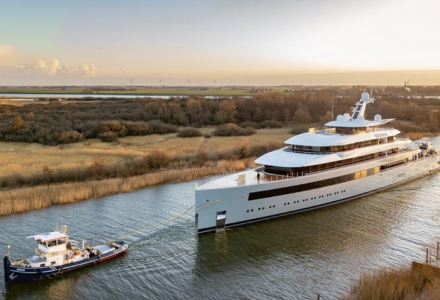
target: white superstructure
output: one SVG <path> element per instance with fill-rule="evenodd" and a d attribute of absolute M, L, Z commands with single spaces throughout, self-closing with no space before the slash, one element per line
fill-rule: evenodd
<path fill-rule="evenodd" d="M 437 152 L 429 141 L 424 142 L 419 145 L 404 137 L 398 137 L 399 131 L 385 125 L 395 119 L 382 119 L 380 115 L 376 115 L 373 120 L 365 120 L 364 116 L 366 105 L 374 101 L 365 91 L 353 109 L 352 114 L 339 115 L 336 120 L 326 124 L 324 129 L 311 129 L 307 132 L 293 137 L 287 140 L 284 148 L 268 153 L 258 158 L 255 162 L 261 166 L 251 171 L 246 171 L 213 180 L 197 186 L 195 191 L 196 225 L 198 233 L 214 231 L 276 217 L 323 207 L 347 201 L 382 190 L 426 174 L 439 168 Z"/>

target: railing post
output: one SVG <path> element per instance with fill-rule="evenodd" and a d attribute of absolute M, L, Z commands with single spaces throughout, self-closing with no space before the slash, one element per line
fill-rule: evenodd
<path fill-rule="evenodd" d="M 440 243 L 438 240 L 437 245 L 436 260 L 440 259 L 439 258 L 439 251 Z"/>
<path fill-rule="evenodd" d="M 426 248 L 426 264 L 428 264 L 428 254 L 429 250 L 430 249 Z"/>

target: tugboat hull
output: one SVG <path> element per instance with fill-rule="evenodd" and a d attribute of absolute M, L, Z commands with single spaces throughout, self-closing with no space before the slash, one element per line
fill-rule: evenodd
<path fill-rule="evenodd" d="M 16 266 L 12 265 L 9 256 L 4 256 L 4 265 L 5 283 L 8 284 L 14 282 L 34 281 L 37 280 L 45 279 L 61 275 L 68 272 L 87 266 L 95 264 L 113 258 L 122 254 L 128 250 L 128 244 L 121 242 L 117 242 L 120 246 L 120 247 L 106 253 L 90 257 L 90 258 L 76 262 L 55 266 L 38 267 Z"/>

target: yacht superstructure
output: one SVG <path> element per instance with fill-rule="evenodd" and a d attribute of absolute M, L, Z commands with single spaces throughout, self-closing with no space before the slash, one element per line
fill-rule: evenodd
<path fill-rule="evenodd" d="M 385 125 L 395 119 L 382 119 L 381 115 L 376 115 L 373 120 L 366 120 L 364 116 L 366 105 L 374 101 L 365 91 L 352 110 L 352 115 L 346 114 L 337 116 L 336 120 L 325 124 L 326 128 L 320 129 L 311 128 L 309 132 L 294 136 L 285 142 L 285 147 L 268 153 L 258 158 L 255 162 L 260 165 L 256 170 L 242 172 L 219 178 L 197 186 L 195 191 L 196 225 L 198 233 L 205 233 L 276 217 L 315 209 L 344 202 L 400 184 L 439 169 L 438 153 L 429 141 L 417 144 L 405 137 L 399 137 L 400 131 Z"/>

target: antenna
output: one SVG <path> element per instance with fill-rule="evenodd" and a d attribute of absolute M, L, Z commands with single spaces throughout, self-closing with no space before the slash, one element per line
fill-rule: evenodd
<path fill-rule="evenodd" d="M 333 121 L 333 117 L 334 107 L 335 95 L 335 91 L 333 91 L 333 100 L 332 105 L 331 120 L 329 121 Z"/>

